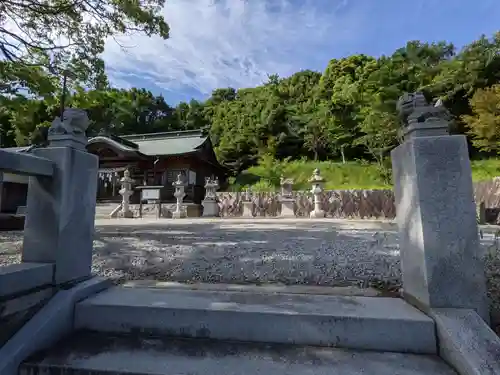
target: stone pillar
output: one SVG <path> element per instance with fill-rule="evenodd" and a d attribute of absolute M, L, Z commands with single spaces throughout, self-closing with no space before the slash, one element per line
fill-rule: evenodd
<path fill-rule="evenodd" d="M 313 194 L 314 204 L 314 208 L 312 212 L 311 210 L 310 217 L 313 218 L 323 218 L 326 216 L 325 212 L 322 208 L 322 204 L 321 200 L 323 189 L 323 185 L 325 181 L 321 175 L 319 169 L 315 169 L 312 176 L 309 180 L 312 184 L 311 194 Z"/>
<path fill-rule="evenodd" d="M 392 159 L 397 215 L 400 237 L 402 277 L 405 298 L 423 310 L 431 308 L 459 308 L 474 309 L 484 320 L 489 321 L 489 310 L 483 261 L 480 256 L 471 170 L 467 144 L 465 136 L 448 134 L 449 115 L 439 102 L 436 106 L 429 105 L 421 93 L 407 94 L 400 98 L 398 106 L 404 125 L 402 132 L 405 141 L 391 152 Z"/>
<path fill-rule="evenodd" d="M 250 189 L 247 189 L 242 196 L 242 207 L 243 211 L 242 213 L 242 217 L 253 218 L 253 208 L 254 204 L 252 198 Z"/>
<path fill-rule="evenodd" d="M 4 194 L 3 191 L 4 187 L 3 186 L 4 172 L 1 172 L 0 170 L 0 213 L 3 212 L 2 207 L 2 199 Z"/>
<path fill-rule="evenodd" d="M 177 176 L 177 180 L 172 183 L 175 189 L 174 196 L 176 199 L 176 209 L 172 214 L 174 219 L 175 218 L 183 218 L 187 217 L 185 208 L 182 203 L 185 196 L 186 196 L 185 191 L 185 185 L 186 185 L 182 178 L 182 177 L 181 173 Z"/>
<path fill-rule="evenodd" d="M 219 187 L 218 179 L 211 179 L 207 177 L 205 180 L 205 197 L 202 203 L 203 209 L 203 217 L 219 217 L 219 206 L 217 200 L 216 192 Z"/>
<path fill-rule="evenodd" d="M 130 209 L 130 197 L 133 193 L 132 188 L 132 184 L 134 180 L 130 178 L 130 173 L 128 169 L 124 171 L 124 177 L 120 179 L 121 187 L 119 192 L 122 196 L 122 203 L 121 210 L 119 216 L 126 218 L 133 218 L 133 213 Z"/>
<path fill-rule="evenodd" d="M 91 270 L 97 186 L 98 160 L 97 156 L 88 153 L 85 148 L 87 141 L 85 134 L 88 124 L 88 118 L 85 111 L 77 109 L 65 109 L 62 121 L 58 116 L 53 122 L 48 135 L 49 146 L 45 148 L 34 148 L 32 154 L 54 161 L 55 172 L 53 178 L 30 177 L 27 200 L 28 209 L 25 224 L 22 262 L 30 262 L 51 263 L 55 264 L 54 282 L 57 284 L 84 279 L 91 276 Z"/>
<path fill-rule="evenodd" d="M 280 217 L 286 218 L 290 218 L 295 217 L 295 212 L 294 208 L 295 204 L 295 200 L 293 197 L 293 183 L 294 183 L 293 179 L 286 179 L 282 176 L 280 181 L 281 187 L 281 195 L 280 199 L 281 203 L 281 210 Z"/>

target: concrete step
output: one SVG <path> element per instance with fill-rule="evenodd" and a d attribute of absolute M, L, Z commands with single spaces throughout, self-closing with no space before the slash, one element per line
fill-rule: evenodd
<path fill-rule="evenodd" d="M 233 291 L 192 290 L 131 287 L 118 286 L 107 290 L 77 304 L 75 310 L 75 324 L 77 328 L 113 333 L 146 333 L 157 337 L 165 336 L 289 344 L 326 346 L 385 351 L 433 354 L 437 352 L 434 321 L 399 298 L 352 296 L 245 292 Z"/>
<path fill-rule="evenodd" d="M 288 345 L 228 342 L 205 340 L 200 339 L 156 338 L 129 335 L 121 336 L 80 331 L 47 351 L 38 353 L 21 364 L 19 374 L 24 375 L 43 374 L 60 375 L 161 375 L 253 375 L 257 374 L 282 375 L 393 375 L 457 375 L 438 356 L 380 352 L 366 352 L 332 348 L 292 346 Z"/>

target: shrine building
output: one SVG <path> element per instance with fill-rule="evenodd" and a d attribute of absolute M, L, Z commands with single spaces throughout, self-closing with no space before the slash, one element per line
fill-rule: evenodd
<path fill-rule="evenodd" d="M 99 135 L 88 140 L 87 151 L 99 156 L 99 165 L 97 201 L 117 202 L 121 200 L 120 191 L 120 180 L 123 176 L 123 172 L 128 169 L 135 185 L 162 186 L 160 193 L 161 202 L 175 202 L 172 184 L 180 173 L 186 185 L 184 202 L 200 204 L 204 197 L 205 191 L 204 186 L 206 177 L 218 177 L 222 188 L 225 184 L 228 170 L 217 162 L 210 137 L 201 131 L 196 131 L 180 131 L 120 136 L 110 135 Z M 25 204 L 27 188 L 27 177 L 21 176 L 17 177 L 6 175 L 10 181 L 0 180 L 0 212 L 15 212 L 16 208 Z M 26 151 L 27 147 L 5 148 L 4 150 L 19 152 Z M 131 199 L 131 203 L 138 203 L 140 194 L 137 189 Z"/>

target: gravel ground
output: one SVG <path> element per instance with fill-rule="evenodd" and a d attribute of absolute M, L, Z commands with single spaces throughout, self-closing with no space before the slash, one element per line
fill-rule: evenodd
<path fill-rule="evenodd" d="M 93 272 L 120 281 L 139 279 L 153 279 L 162 281 L 245 283 L 273 283 L 342 286 L 346 285 L 371 286 L 386 290 L 398 290 L 400 286 L 400 265 L 398 239 L 394 226 L 386 223 L 337 221 L 285 220 L 256 220 L 252 222 L 241 220 L 184 220 L 159 222 L 155 220 L 96 220 L 96 233 L 94 245 Z M 485 234 L 482 247 L 486 254 L 490 293 L 496 310 L 500 311 L 500 261 L 493 234 Z M 0 232 L 0 264 L 19 262 L 22 237 L 22 232 Z"/>
<path fill-rule="evenodd" d="M 95 245 L 94 269 L 97 273 L 128 279 L 150 279 L 196 282 L 253 283 L 277 282 L 287 284 L 332 285 L 368 285 L 372 282 L 386 281 L 392 285 L 398 285 L 400 276 L 399 255 L 394 232 L 379 233 L 374 230 L 335 230 L 331 224 L 270 222 L 260 223 L 216 221 L 191 224 L 178 224 L 163 226 L 122 227 L 111 225 L 99 227 Z"/>

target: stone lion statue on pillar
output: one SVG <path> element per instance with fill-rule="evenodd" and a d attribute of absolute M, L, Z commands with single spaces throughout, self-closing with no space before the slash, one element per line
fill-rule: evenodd
<path fill-rule="evenodd" d="M 422 92 L 415 92 L 413 93 L 406 93 L 400 97 L 397 103 L 397 110 L 404 126 L 407 126 L 411 123 L 423 123 L 429 120 L 450 120 L 450 114 L 444 106 L 442 100 L 440 99 L 433 105 L 429 103 Z"/>
<path fill-rule="evenodd" d="M 49 129 L 49 135 L 71 135 L 79 137 L 81 136 L 85 136 L 85 132 L 89 125 L 89 119 L 87 114 L 85 110 L 74 108 L 68 108 L 63 111 L 62 121 L 60 117 L 56 117 L 52 123 Z"/>

